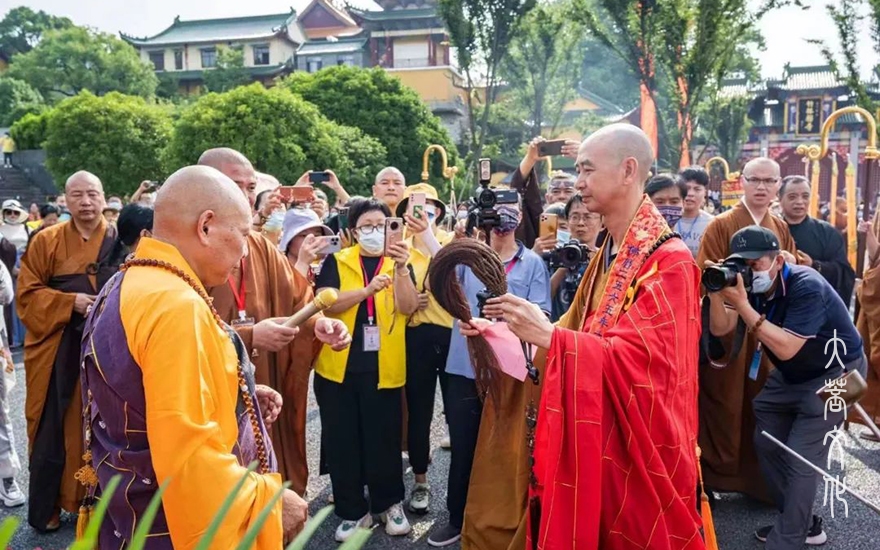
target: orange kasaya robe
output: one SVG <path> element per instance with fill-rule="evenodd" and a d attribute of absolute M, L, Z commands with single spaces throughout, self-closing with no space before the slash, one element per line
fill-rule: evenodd
<path fill-rule="evenodd" d="M 702 550 L 701 522 L 697 512 L 697 390 L 698 342 L 700 334 L 699 303 L 699 271 L 687 246 L 679 238 L 660 239 L 670 231 L 663 217 L 646 197 L 634 218 L 614 260 L 605 269 L 605 254 L 610 237 L 592 260 L 569 312 L 559 321 L 548 350 L 534 451 L 536 482 L 529 503 L 528 550 L 618 550 L 627 549 L 676 550 Z"/>
<path fill-rule="evenodd" d="M 868 359 L 868 369 L 866 378 L 867 390 L 860 403 L 865 410 L 876 422 L 880 414 L 880 265 L 871 265 L 869 257 L 866 262 L 861 284 L 856 294 L 859 305 L 859 313 L 856 324 L 864 343 L 865 352 Z M 875 232 L 880 233 L 880 211 L 875 217 L 873 227 Z M 854 414 L 848 418 L 859 423 L 863 423 L 860 415 Z"/>
<path fill-rule="evenodd" d="M 41 528 L 48 522 L 56 505 L 69 512 L 76 512 L 85 494 L 83 486 L 73 477 L 82 464 L 82 404 L 80 396 L 79 369 L 80 343 L 84 317 L 73 310 L 76 292 L 95 295 L 116 269 L 102 264 L 98 269 L 87 275 L 87 267 L 109 257 L 116 234 L 114 228 L 108 226 L 103 218 L 88 240 L 84 240 L 72 220 L 47 228 L 35 235 L 21 261 L 16 300 L 18 314 L 26 328 L 24 359 L 27 389 L 25 407 L 30 465 L 32 476 L 29 503 L 29 522 Z M 57 462 L 63 460 L 63 471 Z"/>
<path fill-rule="evenodd" d="M 757 347 L 757 340 L 753 334 L 746 332 L 739 355 L 733 358 L 725 357 L 719 362 L 726 367 L 716 369 L 708 364 L 700 365 L 700 438 L 704 480 L 708 488 L 720 491 L 743 492 L 755 498 L 770 502 L 763 476 L 760 470 L 754 445 L 755 420 L 751 402 L 762 389 L 768 374 L 773 367 L 766 353 L 762 355 L 757 380 L 749 379 L 749 368 Z M 730 255 L 730 239 L 736 232 L 756 222 L 741 201 L 731 209 L 719 215 L 709 224 L 703 237 L 697 257 L 697 266 L 703 266 L 706 260 L 719 261 Z M 796 256 L 796 246 L 786 223 L 767 212 L 760 225 L 771 230 L 779 239 L 780 249 L 788 251 Z M 720 339 L 727 353 L 731 350 L 734 333 Z"/>
<path fill-rule="evenodd" d="M 292 483 L 291 489 L 303 496 L 309 479 L 306 449 L 306 416 L 310 371 L 320 345 L 314 336 L 314 318 L 300 326 L 300 332 L 288 347 L 278 352 L 259 350 L 250 357 L 256 368 L 256 383 L 270 386 L 281 394 L 284 402 L 280 415 L 271 429 L 271 437 L 283 479 Z M 284 255 L 267 239 L 259 233 L 251 232 L 248 239 L 249 253 L 244 262 L 246 272 L 244 294 L 246 315 L 257 323 L 269 318 L 289 316 L 303 307 L 313 299 L 313 290 L 307 280 L 297 271 L 292 268 Z M 238 318 L 238 307 L 235 294 L 240 291 L 241 267 L 234 271 L 229 284 L 212 288 L 210 292 L 216 309 L 223 320 L 230 323 Z M 253 352 L 253 329 L 235 327 L 249 351 Z"/>

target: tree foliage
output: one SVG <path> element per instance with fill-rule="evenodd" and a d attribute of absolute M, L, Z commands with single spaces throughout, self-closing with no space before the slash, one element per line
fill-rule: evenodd
<path fill-rule="evenodd" d="M 8 61 L 14 55 L 28 52 L 36 46 L 45 32 L 52 30 L 62 30 L 73 26 L 72 21 L 65 17 L 56 17 L 41 10 L 36 12 L 24 5 L 16 8 L 9 10 L 0 22 L 0 52 Z"/>
<path fill-rule="evenodd" d="M 570 17 L 572 5 L 569 0 L 548 4 L 539 4 L 521 20 L 518 29 L 510 43 L 507 56 L 502 59 L 499 68 L 499 74 L 507 84 L 515 109 L 518 105 L 526 114 L 534 136 L 541 135 L 545 126 L 550 127 L 550 135 L 560 121 L 565 104 L 576 97 L 582 66 L 578 61 L 581 33 Z"/>
<path fill-rule="evenodd" d="M 425 149 L 432 144 L 441 144 L 448 151 L 450 166 L 458 161 L 457 151 L 448 133 L 415 92 L 382 69 L 365 69 L 354 67 L 338 66 L 328 68 L 312 74 L 296 72 L 282 82 L 281 86 L 290 90 L 317 106 L 324 115 L 338 123 L 358 128 L 381 143 L 387 152 L 387 162 L 401 170 L 409 182 L 419 181 L 422 170 L 422 159 Z M 440 161 L 436 161 L 430 172 L 432 184 L 444 187 L 445 183 L 440 176 Z"/>
<path fill-rule="evenodd" d="M 46 138 L 48 121 L 52 111 L 45 111 L 40 113 L 30 113 L 25 115 L 16 121 L 10 128 L 10 133 L 19 150 L 36 149 L 41 149 Z"/>
<path fill-rule="evenodd" d="M 12 78 L 0 77 L 0 126 L 9 126 L 17 120 L 26 114 L 39 112 L 44 106 L 43 97 L 35 90 L 25 82 Z"/>
<path fill-rule="evenodd" d="M 499 81 L 499 68 L 508 51 L 511 42 L 520 28 L 520 22 L 536 6 L 536 0 L 439 0 L 438 11 L 448 30 L 451 44 L 456 50 L 458 65 L 464 76 L 464 88 L 467 93 L 469 120 L 469 161 L 468 174 L 472 173 L 477 159 L 481 156 L 483 145 L 488 137 L 487 132 L 491 113 Z M 481 96 L 481 115 L 479 120 L 472 114 L 476 112 L 477 96 Z"/>
<path fill-rule="evenodd" d="M 147 103 L 144 99 L 112 92 L 100 98 L 87 91 L 60 103 L 52 110 L 48 120 L 45 145 L 47 156 L 47 166 L 56 181 L 62 182 L 77 170 L 89 170 L 101 179 L 108 194 L 126 194 L 134 190 L 143 179 L 161 179 L 166 173 L 161 162 L 162 151 L 170 136 L 171 124 L 167 112 L 161 108 Z"/>
<path fill-rule="evenodd" d="M 137 51 L 127 43 L 109 34 L 96 32 L 80 27 L 73 27 L 62 30 L 46 32 L 37 46 L 27 53 L 14 56 L 7 75 L 24 81 L 37 90 L 46 98 L 75 96 L 85 89 L 100 97 L 113 91 L 150 98 L 154 94 L 158 82 L 151 63 L 142 61 Z"/>
<path fill-rule="evenodd" d="M 268 89 L 256 83 L 223 93 L 210 93 L 201 97 L 193 104 L 183 110 L 175 124 L 173 136 L 167 147 L 168 164 L 172 169 L 195 163 L 202 152 L 212 147 L 225 146 L 238 150 L 250 159 L 258 170 L 273 175 L 290 186 L 307 170 L 334 169 L 349 193 L 363 193 L 370 188 L 374 175 L 386 164 L 386 151 L 382 144 L 355 128 L 340 126 L 324 117 L 315 106 L 283 87 Z"/>
<path fill-rule="evenodd" d="M 217 51 L 217 60 L 215 69 L 206 70 L 204 74 L 204 83 L 208 91 L 215 92 L 225 92 L 240 86 L 248 84 L 251 80 L 245 66 L 244 52 L 242 48 L 219 47 Z"/>

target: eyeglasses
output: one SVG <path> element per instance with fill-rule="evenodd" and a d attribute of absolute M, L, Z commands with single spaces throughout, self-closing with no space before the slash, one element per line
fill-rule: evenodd
<path fill-rule="evenodd" d="M 576 223 L 582 222 L 586 223 L 590 221 L 600 219 L 600 216 L 595 214 L 571 214 L 568 218 L 569 222 Z"/>
<path fill-rule="evenodd" d="M 377 231 L 381 234 L 384 234 L 385 230 L 384 225 L 365 225 L 355 228 L 362 234 L 367 235 L 371 234 L 375 231 Z"/>
<path fill-rule="evenodd" d="M 756 186 L 764 185 L 765 187 L 769 187 L 775 184 L 779 181 L 779 178 L 766 178 L 746 177 L 745 181 L 751 185 Z"/>

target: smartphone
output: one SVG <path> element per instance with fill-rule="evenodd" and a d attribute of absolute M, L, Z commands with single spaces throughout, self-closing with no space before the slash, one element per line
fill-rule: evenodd
<path fill-rule="evenodd" d="M 417 219 L 422 219 L 424 213 L 426 202 L 426 193 L 413 193 L 409 199 L 409 215 Z"/>
<path fill-rule="evenodd" d="M 551 141 L 545 141 L 538 144 L 538 155 L 541 157 L 560 156 L 562 153 L 562 148 L 567 140 L 553 140 Z"/>
<path fill-rule="evenodd" d="M 386 218 L 385 223 L 385 241 L 384 256 L 389 257 L 391 256 L 390 249 L 393 245 L 401 241 L 403 237 L 403 220 L 400 218 Z"/>
<path fill-rule="evenodd" d="M 324 244 L 321 249 L 321 254 L 326 255 L 330 255 L 335 253 L 341 251 L 341 238 L 338 236 L 322 236 L 317 238 L 324 242 Z"/>
<path fill-rule="evenodd" d="M 309 182 L 313 184 L 318 183 L 324 183 L 328 182 L 330 178 L 330 174 L 325 171 L 311 171 L 308 176 Z"/>
<path fill-rule="evenodd" d="M 338 208 L 337 215 L 338 228 L 340 232 L 349 229 L 348 217 L 348 213 L 349 209 L 346 207 Z"/>
<path fill-rule="evenodd" d="M 161 186 L 160 182 L 156 180 L 151 180 L 153 181 L 149 181 L 147 186 L 146 187 L 146 192 L 154 192 Z"/>
<path fill-rule="evenodd" d="M 282 201 L 287 204 L 296 203 L 304 203 L 314 201 L 312 186 L 283 186 L 276 189 L 280 193 Z"/>
<path fill-rule="evenodd" d="M 542 238 L 549 236 L 556 238 L 558 226 L 558 218 L 557 214 L 543 213 L 540 215 L 539 236 Z"/>

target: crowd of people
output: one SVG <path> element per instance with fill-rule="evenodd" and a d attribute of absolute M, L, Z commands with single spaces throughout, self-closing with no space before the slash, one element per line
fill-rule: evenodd
<path fill-rule="evenodd" d="M 60 529 L 62 513 L 89 509 L 113 475 L 123 475 L 101 530 L 100 548 L 117 548 L 129 542 L 150 498 L 164 481 L 167 485 L 147 548 L 192 547 L 251 462 L 259 464 L 240 487 L 217 540 L 238 540 L 284 481 L 290 483 L 256 540 L 257 547 L 274 549 L 298 534 L 308 516 L 308 476 L 330 475 L 339 543 L 379 520 L 390 537 L 410 533 L 409 515 L 446 505 L 449 521 L 430 532 L 427 543 L 438 548 L 462 541 L 462 548 L 704 548 L 701 495 L 739 491 L 777 506 L 777 522 L 755 532 L 772 549 L 790 549 L 826 541 L 821 518 L 811 513 L 819 477 L 759 435 L 764 429 L 815 464 L 825 464 L 824 436 L 846 413 L 827 414 L 815 393 L 842 374 L 857 370 L 871 381 L 877 288 L 873 278 L 880 252 L 873 224 L 859 224 L 867 236 L 869 262 L 861 289 L 860 335 L 849 312 L 856 279 L 840 229 L 808 215 L 811 187 L 802 175 L 783 176 L 771 158 L 751 159 L 742 170 L 743 201 L 719 214 L 708 196 L 709 175 L 700 166 L 652 176 L 653 150 L 637 127 L 615 123 L 561 149 L 576 164 L 576 174 L 550 173 L 544 186 L 536 170 L 542 137 L 532 141 L 505 189 L 516 192 L 490 207 L 492 223 L 483 223 L 475 203 L 446 204 L 430 183 L 409 184 L 394 166 L 379 171 L 370 197 L 350 196 L 333 171 L 307 172 L 290 188 L 255 170 L 252 161 L 231 148 L 211 149 L 161 183 L 145 180 L 131 197 L 105 196 L 100 178 L 83 170 L 70 176 L 60 197 L 26 211 L 14 198 L 2 202 L 0 287 L 3 383 L 0 387 L 0 498 L 7 507 L 28 504 L 28 523 L 40 533 Z M 452 274 L 470 314 L 444 310 L 429 280 L 435 256 L 471 240 L 487 241 L 486 254 L 503 269 L 506 293 L 487 295 L 483 271 L 463 261 Z M 10 350 L 24 345 L 29 495 L 20 491 L 8 404 L 15 378 Z M 500 325 L 522 345 L 529 378 L 490 371 L 473 344 Z M 438 380 L 451 456 L 445 504 L 432 499 L 430 433 Z M 305 418 L 312 383 L 321 418 L 320 472 L 308 471 Z M 296 325 L 291 318 L 329 288 L 339 295 L 328 309 Z M 846 343 L 839 366 L 830 369 L 825 347 L 832 338 Z M 733 275 L 721 287 L 700 284 L 704 267 Z M 406 451 L 415 479 L 407 491 L 402 455 Z M 863 401 L 872 412 L 880 407 L 880 394 Z"/>

